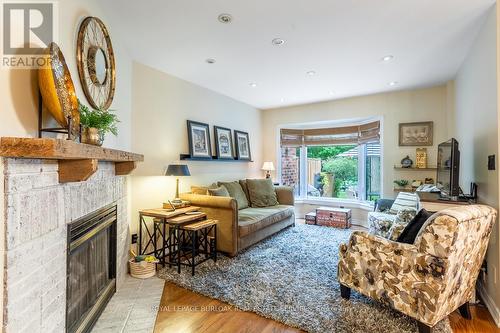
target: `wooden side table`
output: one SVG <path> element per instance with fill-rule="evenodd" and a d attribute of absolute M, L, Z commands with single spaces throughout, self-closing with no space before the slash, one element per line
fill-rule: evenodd
<path fill-rule="evenodd" d="M 216 248 L 217 242 L 217 220 L 205 220 L 180 226 L 178 236 L 177 248 L 179 252 L 177 256 L 178 273 L 180 273 L 181 265 L 185 265 L 191 268 L 191 274 L 195 276 L 195 267 L 211 258 L 215 263 L 217 259 L 217 252 Z M 181 261 L 184 256 L 186 259 L 186 264 Z M 175 242 L 170 242 L 170 244 L 175 244 Z M 201 259 L 199 257 L 201 256 L 205 256 Z"/>
<path fill-rule="evenodd" d="M 168 209 L 162 209 L 158 208 L 141 210 L 139 213 L 139 227 L 138 250 L 139 255 L 153 255 L 160 260 L 160 264 L 164 266 L 167 264 L 166 259 L 167 254 L 165 249 L 169 248 L 169 243 L 171 239 L 170 234 L 172 230 L 171 225 L 175 230 L 176 227 L 189 222 L 194 222 L 206 219 L 206 214 L 201 212 L 194 215 L 186 215 L 186 213 L 199 211 L 199 207 L 193 206 L 172 211 Z M 154 220 L 148 225 L 146 218 L 151 218 Z M 169 226 L 169 230 L 167 232 L 167 225 Z"/>

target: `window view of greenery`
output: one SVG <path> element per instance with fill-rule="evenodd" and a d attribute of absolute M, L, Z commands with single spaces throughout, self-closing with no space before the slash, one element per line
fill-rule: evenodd
<path fill-rule="evenodd" d="M 358 198 L 358 155 L 357 146 L 353 145 L 346 145 L 344 146 L 330 146 L 308 147 L 307 151 L 308 181 L 307 195 L 315 197 L 327 197 L 353 199 Z"/>
<path fill-rule="evenodd" d="M 380 197 L 381 176 L 380 171 L 380 144 L 367 144 L 365 145 L 355 145 L 323 146 L 307 147 L 307 159 L 302 167 L 300 157 L 302 149 L 298 147 L 283 147 L 281 151 L 281 183 L 294 188 L 295 197 L 311 197 L 336 198 L 356 200 L 366 200 L 373 201 Z M 302 189 L 300 183 L 301 179 L 307 180 Z M 360 164 L 363 168 L 363 172 L 359 172 Z M 360 157 L 365 164 L 359 163 Z"/>

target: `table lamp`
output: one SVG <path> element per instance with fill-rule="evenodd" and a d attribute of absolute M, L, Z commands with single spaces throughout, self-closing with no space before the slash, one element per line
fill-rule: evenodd
<path fill-rule="evenodd" d="M 175 200 L 172 201 L 175 203 L 181 203 L 182 201 L 179 197 L 179 179 L 178 177 L 183 176 L 190 176 L 190 172 L 187 165 L 177 164 L 169 164 L 166 171 L 165 176 L 177 176 L 176 183 L 176 189 Z"/>
<path fill-rule="evenodd" d="M 266 171 L 266 178 L 271 178 L 271 171 L 274 171 L 275 169 L 273 163 L 274 162 L 264 162 L 262 168 L 262 170 Z"/>

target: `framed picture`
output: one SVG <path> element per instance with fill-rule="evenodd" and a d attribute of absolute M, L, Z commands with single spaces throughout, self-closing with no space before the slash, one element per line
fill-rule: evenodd
<path fill-rule="evenodd" d="M 399 125 L 399 146 L 433 146 L 433 122 L 431 121 L 429 122 L 401 123 Z"/>
<path fill-rule="evenodd" d="M 214 126 L 214 131 L 216 150 L 216 154 L 218 159 L 230 159 L 230 160 L 234 159 L 233 147 L 233 143 L 231 129 L 226 128 L 217 126 Z"/>
<path fill-rule="evenodd" d="M 196 122 L 188 120 L 187 123 L 188 131 L 189 147 L 189 151 L 192 158 L 208 159 L 212 159 L 211 145 L 210 138 L 209 126 L 208 124 Z"/>
<path fill-rule="evenodd" d="M 251 156 L 249 138 L 249 134 L 246 132 L 234 130 L 235 136 L 235 142 L 237 159 L 240 160 L 251 160 Z"/>

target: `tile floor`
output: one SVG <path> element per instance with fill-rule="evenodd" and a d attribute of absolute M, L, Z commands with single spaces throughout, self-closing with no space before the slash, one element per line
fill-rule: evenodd
<path fill-rule="evenodd" d="M 128 276 L 122 286 L 112 298 L 98 320 L 92 331 L 94 333 L 144 333 L 153 332 L 159 304 L 161 299 L 165 281 L 156 277 L 143 280 L 133 278 Z"/>

